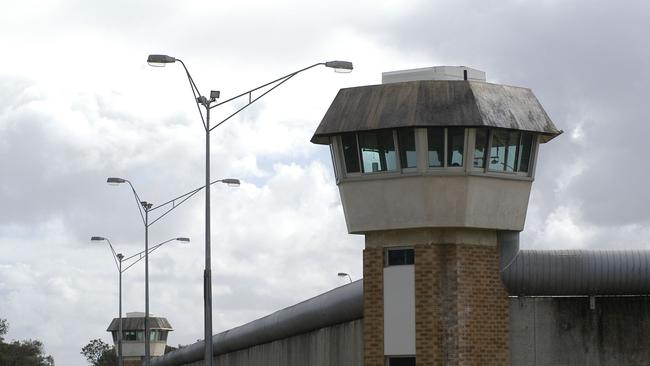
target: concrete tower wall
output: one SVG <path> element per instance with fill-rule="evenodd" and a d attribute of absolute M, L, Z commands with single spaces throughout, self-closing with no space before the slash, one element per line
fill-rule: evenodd
<path fill-rule="evenodd" d="M 425 175 L 398 176 L 348 180 L 338 184 L 349 233 L 360 233 L 398 229 L 432 227 L 467 227 L 522 231 L 524 225 L 532 181 L 528 178 L 518 179 L 500 179 L 492 177 L 459 175 L 455 176 Z"/>

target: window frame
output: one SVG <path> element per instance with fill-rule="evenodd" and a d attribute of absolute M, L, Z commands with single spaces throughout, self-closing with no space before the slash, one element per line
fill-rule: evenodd
<path fill-rule="evenodd" d="M 380 129 L 363 131 L 355 132 L 356 139 L 357 143 L 358 156 L 360 167 L 360 175 L 371 175 L 382 174 L 399 173 L 402 171 L 400 161 L 400 153 L 398 149 L 398 140 L 397 135 L 396 128 L 383 128 L 385 129 Z M 393 170 L 385 169 L 387 170 L 382 170 L 367 172 L 364 171 L 364 164 L 362 150 L 360 143 L 359 134 L 362 133 L 367 133 L 383 131 L 388 129 L 391 133 L 393 142 L 393 146 L 395 154 L 395 169 Z"/>
<path fill-rule="evenodd" d="M 429 167 L 429 155 L 428 134 L 429 128 L 436 128 L 436 126 L 421 127 L 413 126 L 362 131 L 348 132 L 354 134 L 357 149 L 356 156 L 359 168 L 359 172 L 348 172 L 343 147 L 342 134 L 333 136 L 331 150 L 335 175 L 338 183 L 346 178 L 355 179 L 374 177 L 393 177 L 405 174 L 462 175 L 473 175 L 517 178 L 527 180 L 534 180 L 540 138 L 540 134 L 536 132 L 511 129 L 505 129 L 483 126 L 475 127 L 455 126 L 437 127 L 444 128 L 443 167 Z M 490 170 L 491 152 L 494 134 L 496 130 L 515 131 L 519 133 L 519 141 L 517 147 L 517 165 L 521 156 L 521 146 L 525 134 L 532 134 L 531 146 L 527 172 L 522 172 L 518 170 L 514 172 Z M 395 170 L 391 170 L 372 172 L 364 172 L 359 133 L 372 131 L 391 130 L 395 152 Z M 456 167 L 448 165 L 449 128 L 463 128 L 464 132 L 463 139 L 464 144 L 463 151 L 463 165 Z M 401 147 L 399 143 L 399 130 L 403 128 L 412 128 L 415 140 L 416 158 L 416 167 L 412 168 L 403 167 Z M 487 140 L 484 167 L 478 168 L 473 166 L 477 131 L 484 128 L 487 132 Z"/>
<path fill-rule="evenodd" d="M 336 136 L 337 147 L 336 150 L 338 157 L 338 161 L 340 166 L 339 171 L 341 173 L 341 177 L 360 176 L 364 175 L 363 171 L 359 145 L 358 132 L 346 132 L 345 134 L 350 133 L 354 134 L 357 150 L 356 148 L 357 161 L 359 165 L 359 172 L 348 172 L 347 163 L 346 163 L 344 147 L 343 141 L 343 133 Z"/>
<path fill-rule="evenodd" d="M 539 141 L 539 134 L 534 132 L 521 130 L 494 128 L 488 128 L 488 143 L 486 149 L 486 156 L 485 167 L 483 168 L 474 169 L 475 172 L 482 172 L 487 175 L 512 176 L 534 178 L 534 168 L 536 164 L 536 158 Z M 489 169 L 490 163 L 494 132 L 500 130 L 510 132 L 514 131 L 518 133 L 518 142 L 515 154 L 515 163 L 516 167 L 515 171 L 509 171 L 493 170 Z M 519 171 L 519 159 L 521 156 L 521 148 L 524 133 L 532 135 L 530 153 L 528 160 L 528 166 L 526 172 Z M 472 160 L 473 158 L 473 150 L 472 152 Z"/>
<path fill-rule="evenodd" d="M 426 159 L 425 166 L 426 170 L 440 172 L 444 171 L 453 172 L 461 172 L 465 171 L 469 155 L 468 146 L 468 135 L 469 127 L 461 126 L 437 126 L 439 127 L 430 126 L 423 129 L 426 137 L 426 145 L 424 149 L 426 152 Z M 463 128 L 463 164 L 459 166 L 448 166 L 448 151 L 449 145 L 448 136 L 449 138 L 448 129 L 451 128 Z M 443 138 L 443 153 L 442 166 L 431 166 L 429 159 L 429 143 L 428 136 L 430 128 L 443 128 L 444 137 Z"/>
<path fill-rule="evenodd" d="M 386 247 L 384 250 L 384 267 L 404 266 L 409 265 L 414 265 L 415 263 L 415 248 L 412 246 L 396 246 L 392 247 Z M 389 261 L 389 252 L 392 251 L 404 251 L 406 250 L 411 250 L 413 253 L 412 258 L 413 256 L 413 263 L 397 264 L 390 264 Z"/>
<path fill-rule="evenodd" d="M 417 127 L 402 127 L 393 129 L 394 139 L 396 148 L 397 162 L 397 171 L 405 173 L 413 173 L 418 171 L 419 162 L 418 155 L 419 150 L 418 131 Z M 401 147 L 399 139 L 399 131 L 400 129 L 404 130 L 408 129 L 412 130 L 415 148 L 415 167 L 404 167 L 402 163 L 401 151 Z M 387 172 L 392 172 L 391 170 Z"/>

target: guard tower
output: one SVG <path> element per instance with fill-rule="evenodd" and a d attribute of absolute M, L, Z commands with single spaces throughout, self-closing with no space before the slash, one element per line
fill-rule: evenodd
<path fill-rule="evenodd" d="M 497 232 L 523 230 L 539 145 L 560 134 L 532 92 L 525 88 L 485 83 L 485 72 L 465 67 L 444 66 L 383 73 L 383 84 L 341 89 L 312 138 L 313 143 L 329 145 L 348 230 L 365 236 L 364 263 L 364 366 L 385 366 L 424 365 L 509 365 L 509 327 L 507 294 L 500 280 Z"/>
<path fill-rule="evenodd" d="M 122 320 L 122 326 L 123 334 L 122 339 L 124 366 L 140 366 L 145 355 L 145 339 L 144 312 L 129 312 Z M 173 330 L 170 324 L 166 318 L 159 317 L 155 317 L 150 314 L 149 319 L 149 326 L 151 334 L 150 343 L 150 353 L 152 357 L 162 356 L 165 352 L 168 333 Z M 114 318 L 108 327 L 107 331 L 111 332 L 116 351 L 118 350 L 119 318 Z"/>

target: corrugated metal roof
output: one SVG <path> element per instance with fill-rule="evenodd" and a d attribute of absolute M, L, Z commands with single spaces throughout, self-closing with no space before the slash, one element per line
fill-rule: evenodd
<path fill-rule="evenodd" d="M 144 330 L 144 317 L 123 317 L 122 320 L 122 330 Z M 149 317 L 149 328 L 152 330 L 160 329 L 173 331 L 172 327 L 166 318 L 158 317 Z M 119 318 L 114 318 L 108 327 L 107 331 L 119 331 Z"/>
<path fill-rule="evenodd" d="M 347 88 L 339 91 L 312 138 L 312 143 L 329 144 L 329 136 L 349 132 L 404 127 L 449 126 L 482 127 L 490 127 L 522 130 L 541 133 L 545 142 L 562 133 L 552 122 L 530 89 L 489 83 L 460 80 L 426 80 Z"/>

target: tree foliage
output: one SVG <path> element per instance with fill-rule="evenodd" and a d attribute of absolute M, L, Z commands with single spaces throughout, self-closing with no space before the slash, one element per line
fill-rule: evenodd
<path fill-rule="evenodd" d="M 102 359 L 105 353 L 113 352 L 112 347 L 107 344 L 100 339 L 93 339 L 85 346 L 81 349 L 81 354 L 86 358 L 90 365 L 95 366 L 99 366 L 99 363 Z"/>
<path fill-rule="evenodd" d="M 43 344 L 37 340 L 33 340 L 13 341 L 9 343 L 4 343 L 4 336 L 8 332 L 9 324 L 6 319 L 0 319 L 0 365 L 5 366 L 55 366 L 54 361 L 52 357 L 43 354 Z"/>
<path fill-rule="evenodd" d="M 116 353 L 114 347 L 112 347 L 109 349 L 104 351 L 94 366 L 117 366 L 118 364 L 118 358 Z"/>
<path fill-rule="evenodd" d="M 0 342 L 3 342 L 4 340 L 4 336 L 8 331 L 8 323 L 6 319 L 0 319 Z"/>

